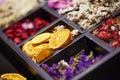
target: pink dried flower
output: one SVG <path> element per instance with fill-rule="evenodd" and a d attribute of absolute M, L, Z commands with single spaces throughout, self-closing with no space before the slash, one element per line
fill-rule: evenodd
<path fill-rule="evenodd" d="M 72 6 L 72 0 L 48 0 L 48 6 L 55 9 L 59 10 L 60 9 L 64 9 L 64 8 Z"/>
<path fill-rule="evenodd" d="M 24 29 L 33 29 L 34 26 L 33 23 L 23 23 L 22 26 Z"/>
<path fill-rule="evenodd" d="M 3 3 L 7 0 L 0 0 L 0 3 Z"/>

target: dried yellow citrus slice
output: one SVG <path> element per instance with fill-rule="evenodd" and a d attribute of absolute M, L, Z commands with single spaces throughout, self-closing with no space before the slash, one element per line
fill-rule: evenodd
<path fill-rule="evenodd" d="M 38 55 L 41 51 L 42 50 L 48 48 L 49 45 L 46 43 L 42 44 L 41 44 L 37 46 L 33 47 L 32 51 L 34 56 L 35 58 L 37 54 Z"/>
<path fill-rule="evenodd" d="M 22 49 L 26 54 L 27 56 L 32 57 L 33 57 L 33 53 L 32 50 L 34 46 L 32 45 L 31 41 L 26 42 L 22 47 Z"/>
<path fill-rule="evenodd" d="M 39 45 L 33 48 L 34 55 L 37 63 L 41 62 L 42 61 L 53 53 L 54 50 L 49 47 L 49 44 L 45 43 L 40 45 Z"/>
<path fill-rule="evenodd" d="M 3 80 L 28 80 L 26 78 L 21 75 L 17 73 L 6 73 L 0 76 Z"/>
<path fill-rule="evenodd" d="M 51 54 L 55 51 L 52 49 L 45 49 L 41 51 L 42 52 L 38 54 L 36 58 L 36 62 L 38 63 L 42 61 L 51 55 L 53 55 Z"/>
<path fill-rule="evenodd" d="M 71 41 L 71 34 L 69 29 L 64 29 L 60 30 L 54 33 L 49 40 L 49 44 L 50 48 L 55 49 L 61 48 L 66 45 Z"/>
<path fill-rule="evenodd" d="M 42 33 L 38 35 L 31 40 L 32 44 L 40 44 L 44 42 L 48 42 L 49 39 L 51 35 L 51 33 L 45 32 L 47 33 Z"/>

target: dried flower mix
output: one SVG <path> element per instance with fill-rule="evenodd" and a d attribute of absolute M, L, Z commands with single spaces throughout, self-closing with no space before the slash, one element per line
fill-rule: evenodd
<path fill-rule="evenodd" d="M 49 23 L 49 22 L 45 20 L 38 17 L 34 18 L 34 20 L 26 19 L 22 22 L 16 22 L 15 24 L 11 25 L 7 28 L 4 30 L 5 34 L 16 44 L 18 44 L 25 39 L 33 35 L 39 30 L 42 28 L 46 27 Z"/>
<path fill-rule="evenodd" d="M 71 57 L 70 58 L 68 62 L 67 62 L 64 60 L 59 61 L 57 64 L 55 63 L 52 64 L 52 66 L 50 66 L 46 64 L 41 64 L 40 67 L 41 67 L 47 72 L 56 80 L 69 80 L 75 76 L 76 75 L 83 72 L 84 71 L 88 68 L 93 64 L 98 61 L 104 56 L 102 55 L 94 56 L 92 51 L 88 54 L 90 55 L 85 55 L 87 54 L 83 51 L 81 51 L 81 52 Z"/>
<path fill-rule="evenodd" d="M 71 0 L 73 1 L 68 2 L 72 5 L 64 8 L 59 7 L 58 10 L 58 11 L 60 14 L 64 14 L 67 13 L 67 18 L 72 21 L 76 23 L 83 29 L 88 29 L 96 25 L 97 23 L 111 15 L 112 12 L 118 9 L 120 9 L 119 7 L 120 5 L 120 0 L 92 0 L 94 1 L 90 0 Z M 51 6 L 49 6 L 49 1 L 50 2 L 56 5 L 52 5 L 53 9 L 57 4 L 63 4 L 59 2 L 59 0 L 54 0 L 57 2 L 57 3 L 52 2 L 53 0 L 49 0 L 48 5 L 50 8 Z M 61 1 L 69 1 L 67 0 L 60 0 Z"/>
<path fill-rule="evenodd" d="M 36 0 L 28 0 L 30 1 L 26 0 L 21 0 L 19 3 L 19 0 L 0 0 L 0 27 L 7 27 L 8 24 L 14 21 L 18 18 L 19 18 L 27 13 L 35 8 L 39 3 L 43 1 L 44 0 L 38 0 L 40 1 Z"/>
<path fill-rule="evenodd" d="M 22 49 L 25 53 L 25 54 L 31 58 L 32 58 L 32 60 L 38 63 L 42 61 L 48 57 L 53 54 L 53 53 L 56 49 L 60 49 L 64 47 L 72 41 L 74 37 L 78 35 L 79 31 L 78 33 L 78 30 L 72 30 L 75 32 L 73 32 L 66 28 L 65 27 L 64 25 L 58 25 L 57 27 L 53 28 L 55 30 L 50 32 L 45 32 L 38 35 L 31 40 L 25 43 L 22 47 Z"/>
<path fill-rule="evenodd" d="M 94 35 L 103 40 L 107 43 L 112 47 L 116 48 L 120 46 L 120 16 L 112 18 L 111 18 L 106 21 L 103 23 L 97 28 L 92 31 L 93 35 Z"/>

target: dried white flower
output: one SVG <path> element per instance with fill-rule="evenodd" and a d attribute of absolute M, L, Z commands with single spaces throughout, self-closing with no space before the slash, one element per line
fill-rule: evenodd
<path fill-rule="evenodd" d="M 115 31 L 114 30 L 116 29 L 115 26 L 111 26 L 111 30 Z"/>
<path fill-rule="evenodd" d="M 120 35 L 120 31 L 118 31 L 119 37 Z"/>
<path fill-rule="evenodd" d="M 65 28 L 64 25 L 59 25 L 56 27 L 57 31 L 61 30 Z"/>
<path fill-rule="evenodd" d="M 72 21 L 74 21 L 79 20 L 78 13 L 79 15 L 79 11 L 71 11 L 73 12 L 70 12 L 67 14 L 67 18 L 71 20 Z"/>
<path fill-rule="evenodd" d="M 70 7 L 63 9 L 59 9 L 58 12 L 60 14 L 64 14 L 68 12 L 73 10 L 75 8 L 71 7 Z"/>
<path fill-rule="evenodd" d="M 79 30 L 75 29 L 71 31 L 71 33 L 74 37 L 75 36 L 79 34 Z"/>
<path fill-rule="evenodd" d="M 66 66 L 64 67 L 69 67 L 69 64 L 63 60 L 62 60 L 57 64 L 59 65 Z"/>
<path fill-rule="evenodd" d="M 90 5 L 86 4 L 81 4 L 79 8 L 79 9 L 81 13 L 85 12 L 90 9 Z"/>
<path fill-rule="evenodd" d="M 81 27 L 84 29 L 88 29 L 95 25 L 95 24 L 99 22 L 103 19 L 109 16 L 110 16 L 111 13 L 115 10 L 120 9 L 119 7 L 120 5 L 120 0 L 114 1 L 116 0 L 110 0 L 112 1 L 106 0 L 94 0 L 93 4 L 92 2 L 91 4 L 90 0 L 73 0 L 72 2 L 74 9 L 73 11 L 69 12 L 68 11 L 67 17 L 68 19 L 75 22 Z"/>

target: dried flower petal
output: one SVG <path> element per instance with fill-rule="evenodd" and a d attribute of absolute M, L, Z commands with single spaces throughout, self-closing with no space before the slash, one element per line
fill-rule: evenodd
<path fill-rule="evenodd" d="M 22 26 L 24 29 L 33 29 L 34 27 L 33 23 L 23 23 Z"/>
<path fill-rule="evenodd" d="M 120 28 L 119 29 L 120 26 L 118 22 L 120 22 L 118 20 L 120 17 L 118 16 L 119 17 L 110 18 L 103 23 L 97 28 L 94 30 L 93 31 L 92 33 L 94 33 L 92 34 L 96 36 L 107 43 L 112 47 L 116 48 L 120 46 L 119 38 L 120 38 L 119 34 Z"/>
<path fill-rule="evenodd" d="M 63 9 L 67 7 L 68 7 L 72 6 L 71 2 L 73 1 L 71 0 L 48 0 L 48 6 L 55 9 L 59 9 L 58 10 L 62 8 Z"/>
<path fill-rule="evenodd" d="M 47 64 L 42 64 L 41 67 L 46 71 L 55 79 L 58 80 L 69 80 L 74 76 L 77 74 L 81 73 L 82 72 L 86 69 L 90 67 L 90 65 L 91 65 L 97 61 L 98 61 L 104 56 L 100 55 L 99 55 L 95 57 L 94 57 L 92 52 L 90 50 L 90 54 L 87 56 L 86 56 L 84 51 L 81 51 L 81 52 L 77 54 L 74 56 L 70 57 L 69 64 L 66 62 L 64 61 L 66 60 L 60 60 L 62 61 L 58 62 L 58 65 L 54 63 L 53 63 L 52 67 L 48 68 L 47 67 L 47 71 L 46 68 L 46 66 L 48 66 Z M 68 66 L 66 66 L 67 63 Z M 42 65 L 46 65 L 44 66 Z"/>
<path fill-rule="evenodd" d="M 7 0 L 0 0 L 0 4 L 5 2 Z"/>
<path fill-rule="evenodd" d="M 38 18 L 33 19 L 35 20 L 33 21 L 29 19 L 26 19 L 22 22 L 16 22 L 15 24 L 8 26 L 10 27 L 4 30 L 4 31 L 7 36 L 11 39 L 12 39 L 15 44 L 19 44 L 21 41 L 33 35 L 39 30 L 44 27 L 48 25 L 50 23 L 48 21 L 41 19 L 37 17 Z"/>
<path fill-rule="evenodd" d="M 93 1 L 89 0 L 48 0 L 48 6 L 50 7 L 58 10 L 58 13 L 62 14 L 66 14 L 68 19 L 74 22 L 79 25 L 82 29 L 88 29 L 94 26 L 102 20 L 106 19 L 108 17 L 112 14 L 113 11 L 118 10 L 120 9 L 119 7 L 120 5 L 120 0 L 91 0 Z M 110 27 L 108 26 L 114 23 L 114 20 L 110 20 L 109 22 L 109 19 L 107 23 L 111 23 L 107 26 L 105 27 Z"/>
<path fill-rule="evenodd" d="M 83 70 L 84 62 L 83 63 L 82 61 L 78 63 L 77 66 L 80 72 L 84 71 Z"/>
<path fill-rule="evenodd" d="M 74 71 L 70 68 L 66 68 L 65 73 L 64 71 L 63 76 L 67 77 L 66 78 L 66 80 L 70 80 L 73 76 Z"/>
<path fill-rule="evenodd" d="M 21 39 L 17 37 L 14 38 L 14 43 L 17 44 L 21 42 Z"/>
<path fill-rule="evenodd" d="M 74 60 L 73 58 L 70 58 L 69 63 L 70 66 L 73 64 Z"/>

